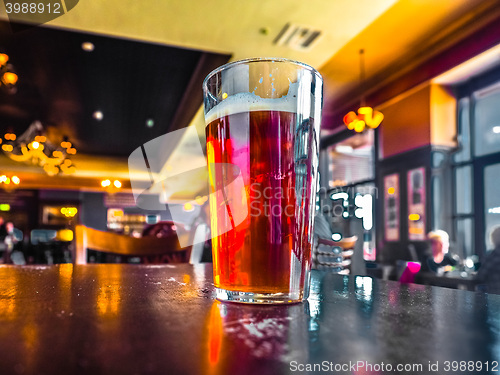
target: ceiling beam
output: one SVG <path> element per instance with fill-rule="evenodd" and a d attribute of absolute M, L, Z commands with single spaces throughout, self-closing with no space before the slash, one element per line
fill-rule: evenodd
<path fill-rule="evenodd" d="M 224 55 L 208 53 L 202 53 L 194 71 L 183 95 L 169 127 L 169 131 L 177 130 L 188 126 L 198 110 L 203 103 L 202 84 L 206 76 L 214 69 L 228 62 L 232 55 Z"/>

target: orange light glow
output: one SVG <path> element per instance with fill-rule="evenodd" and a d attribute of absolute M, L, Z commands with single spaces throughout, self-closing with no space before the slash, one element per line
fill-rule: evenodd
<path fill-rule="evenodd" d="M 365 122 L 360 120 L 355 122 L 354 128 L 355 132 L 359 133 L 363 131 L 365 127 Z"/>
<path fill-rule="evenodd" d="M 351 111 L 349 113 L 345 115 L 343 120 L 346 125 L 347 125 L 354 121 L 355 120 L 357 120 L 357 116 L 355 112 Z"/>
<path fill-rule="evenodd" d="M 3 79 L 6 84 L 16 85 L 15 84 L 17 83 L 18 79 L 18 78 L 17 74 L 10 72 L 6 72 L 5 74 L 4 72 Z"/>
<path fill-rule="evenodd" d="M 208 326 L 208 352 L 209 358 L 208 358 L 210 366 L 216 366 L 219 361 L 222 343 L 223 331 L 223 324 L 219 309 L 220 303 L 221 302 L 215 301 L 210 309 Z"/>
<path fill-rule="evenodd" d="M 98 268 L 97 273 L 97 278 L 96 280 L 99 292 L 96 296 L 96 311 L 101 318 L 105 318 L 116 319 L 116 316 L 120 313 L 122 297 L 121 296 L 121 290 L 122 286 L 121 279 L 122 269 L 118 267 L 114 267 L 111 264 L 109 268 Z"/>
<path fill-rule="evenodd" d="M 6 133 L 4 136 L 4 137 L 6 140 L 15 141 L 16 139 L 16 135 L 13 133 Z"/>
<path fill-rule="evenodd" d="M 12 176 L 11 180 L 14 184 L 18 185 L 20 182 L 20 178 L 17 176 Z"/>
<path fill-rule="evenodd" d="M 59 168 L 53 165 L 49 164 L 45 164 L 43 167 L 44 171 L 50 176 L 53 176 L 59 173 Z"/>
<path fill-rule="evenodd" d="M 416 221 L 420 220 L 420 215 L 418 214 L 410 214 L 409 216 L 409 220 L 412 221 Z"/>
<path fill-rule="evenodd" d="M 60 211 L 61 211 L 62 214 L 69 218 L 74 217 L 78 211 L 76 207 L 62 207 Z"/>
<path fill-rule="evenodd" d="M 116 180 L 113 182 L 113 184 L 116 188 L 120 188 L 122 187 L 122 183 L 120 181 Z"/>
<path fill-rule="evenodd" d="M 70 242 L 73 240 L 74 236 L 74 234 L 72 230 L 68 229 L 62 229 L 58 231 L 57 232 L 56 237 L 59 241 Z"/>
<path fill-rule="evenodd" d="M 101 181 L 101 186 L 103 187 L 107 187 L 111 185 L 111 181 L 108 179 L 106 180 Z"/>
<path fill-rule="evenodd" d="M 354 130 L 360 134 L 366 127 L 374 129 L 378 127 L 384 118 L 383 114 L 381 112 L 375 111 L 370 107 L 360 107 L 357 115 L 355 112 L 351 111 L 344 116 L 343 120 L 345 124 L 349 130 Z"/>
<path fill-rule="evenodd" d="M 384 115 L 381 112 L 375 111 L 374 110 L 372 119 L 369 121 L 365 121 L 368 127 L 373 128 L 377 128 L 383 120 L 384 119 Z"/>
<path fill-rule="evenodd" d="M 97 302 L 96 302 L 98 314 L 102 316 L 112 317 L 117 315 L 119 310 L 120 298 L 119 288 L 120 287 L 116 286 L 112 289 L 110 286 L 100 288 L 101 290 L 97 298 Z"/>
<path fill-rule="evenodd" d="M 394 195 L 395 193 L 395 189 L 394 187 L 390 187 L 388 190 L 388 194 L 390 195 Z"/>
<path fill-rule="evenodd" d="M 6 54 L 1 54 L 0 52 L 0 66 L 4 66 L 8 61 L 9 60 L 9 56 Z"/>
<path fill-rule="evenodd" d="M 417 228 L 413 227 L 414 228 L 409 228 L 409 233 L 414 234 L 423 234 L 424 232 L 425 231 L 421 228 Z"/>
<path fill-rule="evenodd" d="M 111 209 L 109 210 L 112 216 L 115 217 L 123 217 L 124 215 L 124 211 L 120 209 Z"/>

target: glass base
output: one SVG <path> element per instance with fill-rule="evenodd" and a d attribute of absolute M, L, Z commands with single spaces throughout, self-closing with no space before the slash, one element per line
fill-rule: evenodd
<path fill-rule="evenodd" d="M 219 288 L 216 288 L 216 297 L 219 301 L 252 304 L 289 304 L 302 302 L 305 298 L 303 292 L 291 293 L 257 293 L 245 292 L 231 291 Z"/>

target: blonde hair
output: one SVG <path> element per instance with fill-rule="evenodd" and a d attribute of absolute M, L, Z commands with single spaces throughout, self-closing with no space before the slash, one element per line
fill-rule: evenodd
<path fill-rule="evenodd" d="M 448 252 L 449 242 L 449 237 L 448 233 L 443 230 L 435 230 L 430 232 L 429 232 L 427 236 L 429 240 L 439 240 L 443 245 L 443 251 L 444 253 Z"/>

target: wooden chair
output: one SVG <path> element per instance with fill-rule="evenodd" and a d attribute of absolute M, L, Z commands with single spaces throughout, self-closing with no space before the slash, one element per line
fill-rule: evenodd
<path fill-rule="evenodd" d="M 124 235 L 98 230 L 81 225 L 77 225 L 75 231 L 76 249 L 74 259 L 75 264 L 87 264 L 87 249 L 128 257 L 145 257 L 161 255 L 169 263 L 179 263 L 188 262 L 190 255 L 191 247 L 181 248 L 177 236 L 173 236 L 161 238 L 153 237 L 148 237 L 136 238 Z"/>

